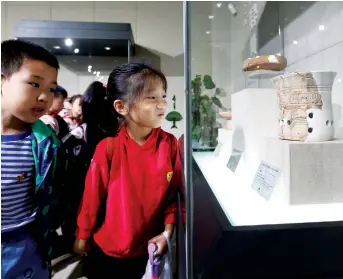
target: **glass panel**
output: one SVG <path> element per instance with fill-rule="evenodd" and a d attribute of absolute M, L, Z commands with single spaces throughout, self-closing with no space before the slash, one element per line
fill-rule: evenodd
<path fill-rule="evenodd" d="M 218 142 L 218 129 L 226 126 L 226 120 L 219 116 L 231 111 L 231 94 L 246 87 L 256 86 L 256 78 L 251 80 L 242 70 L 243 61 L 250 57 L 267 54 L 282 54 L 281 41 L 279 35 L 278 12 L 278 4 L 274 2 L 237 2 L 233 4 L 228 2 L 191 2 L 191 57 L 192 97 L 193 103 L 192 120 L 193 150 L 204 151 L 214 150 Z M 271 84 L 261 82 L 260 86 L 271 86 Z"/>
<path fill-rule="evenodd" d="M 191 2 L 191 22 L 189 27 L 191 36 L 192 121 L 192 138 L 193 156 L 224 211 L 233 226 L 331 221 L 343 220 L 343 191 L 338 182 L 343 171 L 343 116 L 342 112 L 343 102 L 343 67 L 343 34 L 340 29 L 343 24 L 343 2 L 296 2 L 242 1 L 238 2 Z"/>

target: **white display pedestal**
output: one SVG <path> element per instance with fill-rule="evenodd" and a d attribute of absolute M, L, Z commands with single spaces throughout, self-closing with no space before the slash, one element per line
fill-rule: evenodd
<path fill-rule="evenodd" d="M 232 131 L 221 129 L 217 140 L 223 145 L 215 156 L 211 153 L 194 153 L 194 157 L 206 179 L 231 223 L 235 226 L 300 223 L 334 221 L 343 221 L 343 153 L 342 142 L 307 143 L 283 141 L 278 139 L 278 111 L 276 90 L 270 89 L 246 89 L 232 95 Z M 252 183 L 262 160 L 279 168 L 280 174 L 269 199 L 261 196 L 257 191 L 252 188 Z M 227 167 L 228 162 L 233 148 L 242 150 L 243 154 L 234 172 Z"/>
<path fill-rule="evenodd" d="M 294 141 L 286 141 L 275 138 L 266 138 L 260 149 L 260 159 L 269 163 L 277 167 L 281 170 L 279 178 L 270 200 L 271 203 L 280 204 L 317 204 L 343 202 L 343 141 L 332 141 L 316 143 L 306 143 Z"/>

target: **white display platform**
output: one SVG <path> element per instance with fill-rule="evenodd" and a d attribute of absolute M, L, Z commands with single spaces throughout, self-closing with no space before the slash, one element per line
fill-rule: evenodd
<path fill-rule="evenodd" d="M 269 202 L 257 194 L 251 187 L 251 178 L 249 175 L 243 176 L 237 174 L 238 168 L 235 174 L 226 167 L 226 163 L 217 157 L 213 157 L 213 152 L 193 152 L 193 156 L 223 210 L 230 222 L 234 226 L 255 226 L 260 225 L 283 224 L 310 223 L 322 222 L 343 221 L 343 203 L 320 204 L 304 205 L 290 205 L 285 204 L 281 205 Z"/>
<path fill-rule="evenodd" d="M 271 164 L 280 170 L 280 174 L 269 202 L 273 204 L 315 204 L 343 202 L 343 141 L 339 140 L 313 143 L 307 143 L 295 141 L 288 141 L 275 138 L 267 138 L 262 141 L 262 145 L 259 149 L 259 160 Z"/>

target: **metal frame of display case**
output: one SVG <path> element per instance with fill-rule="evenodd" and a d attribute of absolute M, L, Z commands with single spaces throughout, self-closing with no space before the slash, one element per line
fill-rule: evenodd
<path fill-rule="evenodd" d="M 184 153 L 185 160 L 187 225 L 186 235 L 187 279 L 212 279 L 216 278 L 235 279 L 247 278 L 280 279 L 308 278 L 323 279 L 343 278 L 343 221 L 329 222 L 266 225 L 250 226 L 233 226 L 230 222 L 198 165 L 193 158 L 191 140 L 191 113 L 192 109 L 191 98 L 187 93 L 190 88 L 191 79 L 190 74 L 191 65 L 190 56 L 190 2 L 184 2 L 183 20 L 184 26 L 184 45 L 185 61 L 184 65 L 186 97 L 186 127 Z"/>

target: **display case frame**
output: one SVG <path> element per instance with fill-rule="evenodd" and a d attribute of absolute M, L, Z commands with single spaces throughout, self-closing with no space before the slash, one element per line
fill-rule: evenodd
<path fill-rule="evenodd" d="M 187 222 L 192 221 L 191 225 L 187 223 L 186 239 L 188 243 L 187 248 L 187 278 L 321 278 L 341 278 L 343 274 L 343 219 L 340 212 L 343 205 L 333 206 L 326 210 L 326 215 L 338 211 L 336 216 L 327 216 L 323 218 L 301 218 L 292 220 L 286 218 L 264 220 L 255 222 L 250 221 L 235 222 L 234 218 L 230 218 L 231 214 L 225 204 L 225 194 L 235 194 L 234 190 L 230 192 L 223 190 L 225 186 L 223 180 L 229 178 L 229 174 L 219 178 L 227 165 L 213 152 L 208 152 L 207 166 L 202 157 L 207 157 L 204 152 L 191 151 L 192 122 L 191 124 L 193 104 L 187 90 L 191 89 L 192 75 L 192 35 L 191 6 L 189 2 L 184 2 L 184 28 L 185 72 L 186 104 L 186 120 L 189 124 L 186 128 L 186 145 L 181 147 L 185 153 L 186 172 L 187 212 Z M 280 37 L 280 47 L 284 44 L 281 24 L 278 28 Z M 216 180 L 208 177 L 215 172 Z M 232 179 L 226 182 L 229 184 L 238 182 Z M 215 184 L 222 184 L 219 191 Z M 244 206 L 240 206 L 238 210 L 244 210 Z M 260 214 L 267 213 L 263 209 Z M 235 197 L 230 199 L 232 204 Z M 229 160 L 230 154 L 225 160 Z M 320 213 L 320 207 L 316 213 Z"/>

